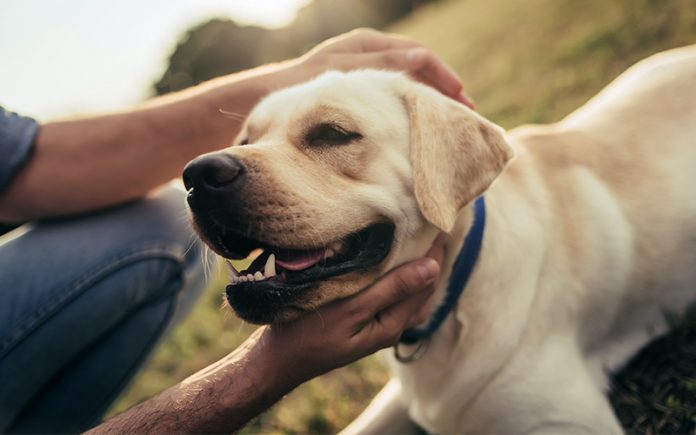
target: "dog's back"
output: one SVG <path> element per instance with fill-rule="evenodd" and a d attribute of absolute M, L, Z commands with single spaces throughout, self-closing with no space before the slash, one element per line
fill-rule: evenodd
<path fill-rule="evenodd" d="M 599 321 L 581 328 L 587 353 L 597 359 L 597 367 L 616 368 L 649 339 L 664 330 L 666 313 L 680 314 L 696 297 L 696 193 L 696 51 L 696 45 L 660 53 L 640 62 L 628 70 L 585 105 L 552 127 L 526 128 L 511 132 L 512 137 L 517 136 L 540 165 L 550 192 L 561 202 L 568 201 L 560 196 L 571 196 L 574 206 L 559 224 L 567 227 L 566 234 L 594 232 L 596 237 L 564 242 L 574 248 L 571 261 L 581 261 L 585 264 L 595 263 L 597 267 L 585 269 L 583 279 L 598 283 L 584 296 L 585 319 L 598 319 L 606 312 L 607 324 Z"/>
<path fill-rule="evenodd" d="M 532 268 L 534 298 L 526 317 L 519 314 L 525 307 L 519 304 L 507 308 L 499 303 L 488 315 L 506 321 L 490 324 L 486 339 L 503 344 L 508 331 L 524 330 L 515 346 L 505 351 L 486 351 L 489 341 L 473 339 L 485 321 L 471 322 L 459 346 L 467 345 L 457 369 L 458 385 L 466 385 L 462 379 L 503 360 L 504 364 L 473 399 L 469 391 L 458 391 L 469 403 L 454 416 L 440 405 L 418 404 L 416 416 L 423 422 L 449 430 L 472 431 L 531 431 L 567 433 L 575 430 L 608 433 L 621 430 L 601 392 L 606 388 L 607 371 L 618 368 L 642 346 L 667 328 L 665 312 L 681 314 L 696 298 L 696 196 L 693 191 L 696 181 L 696 68 L 696 48 L 685 48 L 657 55 L 632 67 L 589 103 L 557 124 L 521 127 L 507 133 L 519 156 L 485 194 L 490 206 L 484 255 L 460 308 L 460 318 L 470 319 L 471 304 L 483 306 L 486 300 L 507 293 L 508 299 L 529 291 L 517 268 L 520 252 L 518 246 L 525 246 L 523 269 Z M 450 425 L 427 418 L 437 411 Z M 515 322 L 521 317 L 527 319 L 523 325 Z"/>

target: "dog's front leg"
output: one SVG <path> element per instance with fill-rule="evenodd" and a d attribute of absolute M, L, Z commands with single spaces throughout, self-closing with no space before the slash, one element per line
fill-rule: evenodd
<path fill-rule="evenodd" d="M 354 421 L 341 432 L 342 435 L 367 434 L 381 434 L 388 433 L 411 434 L 423 433 L 422 429 L 409 419 L 407 406 L 403 399 L 400 380 L 392 378 L 367 407 Z"/>

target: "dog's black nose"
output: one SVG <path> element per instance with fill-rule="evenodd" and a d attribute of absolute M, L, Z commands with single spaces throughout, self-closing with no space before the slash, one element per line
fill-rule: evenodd
<path fill-rule="evenodd" d="M 226 153 L 219 152 L 200 156 L 188 163 L 185 167 L 183 173 L 183 180 L 185 187 L 189 192 L 188 202 L 193 207 L 205 206 L 220 199 L 220 195 L 232 192 L 239 185 L 245 174 L 245 168 L 240 160 Z"/>

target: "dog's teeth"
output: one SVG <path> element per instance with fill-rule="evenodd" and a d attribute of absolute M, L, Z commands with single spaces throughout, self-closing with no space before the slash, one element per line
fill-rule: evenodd
<path fill-rule="evenodd" d="M 261 281 L 265 278 L 263 274 L 259 271 L 257 271 L 254 275 L 255 280 L 257 281 Z"/>
<path fill-rule="evenodd" d="M 268 258 L 264 268 L 264 274 L 267 279 L 276 275 L 275 260 L 275 254 L 271 254 Z"/>
<path fill-rule="evenodd" d="M 334 256 L 335 254 L 334 250 L 331 248 L 329 248 L 325 250 L 324 254 L 324 258 L 329 258 Z"/>
<path fill-rule="evenodd" d="M 227 260 L 227 265 L 228 277 L 230 278 L 239 276 L 239 275 L 237 271 L 232 264 L 230 260 Z"/>
<path fill-rule="evenodd" d="M 246 276 L 247 282 L 252 282 L 256 279 L 254 279 L 254 275 L 250 274 L 247 274 Z"/>

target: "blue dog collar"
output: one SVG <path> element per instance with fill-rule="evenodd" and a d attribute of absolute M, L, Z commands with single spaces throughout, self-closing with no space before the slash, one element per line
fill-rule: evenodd
<path fill-rule="evenodd" d="M 455 261 L 444 299 L 431 316 L 427 324 L 421 327 L 409 329 L 403 332 L 400 338 L 400 343 L 410 345 L 427 340 L 440 326 L 456 305 L 458 300 L 467 284 L 479 256 L 482 244 L 486 218 L 485 199 L 481 196 L 476 199 L 473 206 L 474 210 L 474 219 L 471 227 L 464 241 L 462 248 Z M 422 342 L 411 358 L 415 359 L 417 354 L 425 352 Z M 399 358 L 397 347 L 397 358 Z"/>

